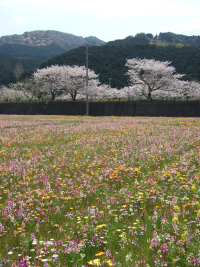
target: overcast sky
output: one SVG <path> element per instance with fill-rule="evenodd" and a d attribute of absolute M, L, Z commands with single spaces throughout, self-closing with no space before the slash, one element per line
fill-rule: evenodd
<path fill-rule="evenodd" d="M 83 37 L 94 36 L 106 42 L 111 40 L 122 39 L 130 35 L 135 36 L 138 32 L 151 33 L 155 35 L 161 32 L 172 32 L 187 35 L 200 35 L 200 0 L 121 0 L 102 0 L 100 1 L 84 0 L 0 0 L 0 36 L 16 34 L 21 34 L 27 31 L 40 30 L 54 30 L 68 33 Z"/>

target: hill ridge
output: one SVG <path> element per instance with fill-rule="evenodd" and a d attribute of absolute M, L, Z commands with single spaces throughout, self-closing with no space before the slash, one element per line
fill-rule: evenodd
<path fill-rule="evenodd" d="M 24 32 L 23 34 L 19 35 L 16 34 L 12 35 L 4 36 L 0 37 L 0 45 L 2 45 L 6 43 L 11 44 L 16 44 L 32 46 L 47 46 L 53 43 L 55 43 L 60 46 L 66 51 L 88 43 L 90 45 L 102 45 L 106 43 L 94 36 L 91 36 L 84 38 L 81 36 L 77 36 L 72 34 L 51 30 L 43 31 L 35 30 L 37 31 Z"/>

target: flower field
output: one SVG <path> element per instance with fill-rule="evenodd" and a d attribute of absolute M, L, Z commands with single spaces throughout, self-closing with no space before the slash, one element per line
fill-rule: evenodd
<path fill-rule="evenodd" d="M 32 116 L 0 115 L 0 170 L 1 174 L 0 185 L 0 266 L 34 267 L 41 266 L 81 267 L 98 266 L 147 266 L 200 266 L 200 118 L 156 118 L 126 117 Z"/>

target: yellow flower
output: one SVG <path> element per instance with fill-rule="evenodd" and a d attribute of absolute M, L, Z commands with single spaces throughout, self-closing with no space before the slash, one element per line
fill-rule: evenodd
<path fill-rule="evenodd" d="M 91 265 L 100 266 L 100 259 L 96 259 L 89 261 L 88 264 Z"/>
<path fill-rule="evenodd" d="M 174 206 L 174 211 L 177 212 L 179 211 L 179 207 L 178 206 Z"/>
<path fill-rule="evenodd" d="M 95 230 L 97 231 L 99 229 L 103 227 L 104 227 L 108 226 L 105 224 L 101 224 L 103 225 L 98 225 Z"/>
<path fill-rule="evenodd" d="M 177 225 L 178 225 L 179 221 L 177 217 L 174 217 L 172 220 L 173 223 Z"/>
<path fill-rule="evenodd" d="M 110 266 L 114 266 L 114 265 L 110 259 L 105 259 L 106 263 Z"/>
<path fill-rule="evenodd" d="M 192 184 L 191 190 L 196 191 L 197 190 L 195 186 L 193 185 Z"/>

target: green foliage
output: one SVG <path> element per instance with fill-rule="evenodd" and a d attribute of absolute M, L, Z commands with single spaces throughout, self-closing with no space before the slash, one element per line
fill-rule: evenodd
<path fill-rule="evenodd" d="M 170 64 L 176 68 L 177 73 L 186 74 L 184 80 L 200 80 L 200 72 L 199 68 L 200 58 L 200 49 L 189 46 L 180 47 L 168 46 L 163 47 L 149 44 L 132 44 L 134 38 L 128 37 L 123 40 L 117 40 L 102 46 L 97 47 L 92 45 L 89 49 L 89 68 L 94 70 L 99 76 L 100 83 L 109 83 L 109 78 L 112 78 L 111 85 L 113 87 L 121 88 L 128 85 L 127 77 L 124 75 L 127 71 L 125 64 L 127 58 L 143 58 L 152 59 L 163 61 L 167 60 L 173 62 Z M 40 68 L 53 65 L 85 65 L 85 46 L 84 46 L 74 49 L 50 59 L 40 65 Z"/>
<path fill-rule="evenodd" d="M 173 33 L 161 33 L 155 37 L 151 34 L 139 33 L 134 37 L 129 35 L 126 39 L 111 41 L 104 45 L 104 42 L 95 37 L 91 36 L 86 38 L 82 38 L 82 43 L 78 42 L 77 36 L 62 33 L 54 31 L 36 31 L 31 34 L 35 36 L 47 38 L 51 35 L 51 40 L 56 40 L 55 42 L 45 46 L 35 46 L 3 43 L 0 47 L 0 84 L 8 84 L 13 82 L 12 74 L 17 63 L 21 63 L 25 72 L 22 74 L 21 78 L 30 77 L 34 69 L 39 67 L 42 68 L 53 65 L 77 65 L 81 66 L 86 64 L 85 53 L 85 46 L 78 46 L 87 41 L 91 46 L 89 48 L 89 68 L 94 70 L 96 74 L 99 74 L 99 79 L 101 83 L 109 84 L 109 78 L 112 78 L 111 82 L 111 86 L 119 89 L 128 85 L 128 81 L 125 75 L 127 71 L 125 64 L 127 58 L 144 58 L 164 61 L 168 60 L 172 62 L 171 65 L 175 67 L 177 72 L 181 74 L 186 74 L 184 80 L 193 80 L 200 81 L 200 36 L 191 36 L 177 35 Z M 24 38 L 28 37 L 30 33 L 25 33 Z M 64 53 L 62 53 L 66 50 L 70 50 Z M 72 47 L 79 47 L 72 49 Z"/>
<path fill-rule="evenodd" d="M 21 58 L 21 59 L 14 57 L 11 56 L 7 54 L 6 55 L 2 55 L 0 52 L 0 84 L 7 85 L 11 83 L 15 83 L 16 79 L 13 72 L 14 72 L 15 68 L 17 63 L 21 63 L 25 71 L 31 70 L 38 67 L 41 61 L 32 59 L 25 59 Z"/>
<path fill-rule="evenodd" d="M 187 36 L 183 35 L 175 34 L 171 32 L 167 32 L 165 33 L 160 33 L 158 39 L 158 40 L 163 41 L 168 43 L 172 43 L 176 44 L 180 43 L 184 45 L 188 45 L 200 48 L 200 36 Z"/>
<path fill-rule="evenodd" d="M 28 59 L 32 59 L 42 61 L 46 60 L 49 58 L 62 53 L 66 51 L 58 45 L 54 43 L 49 44 L 51 45 L 43 46 L 34 46 L 15 44 L 10 44 L 6 43 L 0 46 L 0 54 L 4 54 L 7 53 L 13 57 L 20 58 Z"/>
<path fill-rule="evenodd" d="M 60 54 L 66 51 L 54 43 L 53 43 L 48 46 L 32 47 L 33 46 L 14 44 L 6 44 L 0 45 L 0 84 L 8 85 L 9 84 L 15 82 L 15 79 L 13 78 L 14 74 L 13 73 L 17 64 L 21 64 L 25 72 L 29 72 L 33 69 L 38 68 L 41 63 L 49 58 L 54 56 L 60 53 Z M 25 76 L 23 73 L 23 77 Z"/>

